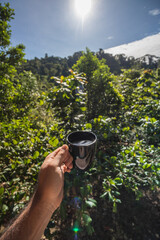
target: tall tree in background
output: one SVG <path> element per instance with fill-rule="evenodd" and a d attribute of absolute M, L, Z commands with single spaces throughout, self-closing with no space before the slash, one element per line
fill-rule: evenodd
<path fill-rule="evenodd" d="M 10 47 L 10 41 L 11 33 L 10 26 L 9 22 L 13 19 L 14 19 L 14 9 L 10 8 L 10 4 L 8 3 L 4 4 L 4 7 L 0 2 L 0 76 L 2 76 L 10 69 L 10 65 L 15 66 L 19 65 L 23 60 L 24 55 L 25 55 L 23 51 L 24 51 L 25 48 L 23 44 L 19 44 L 18 46 L 14 47 Z"/>
<path fill-rule="evenodd" d="M 14 47 L 10 47 L 10 43 L 11 33 L 10 26 L 9 22 L 13 19 L 14 13 L 14 9 L 10 8 L 10 4 L 8 3 L 2 5 L 0 2 L 0 103 L 1 101 L 0 108 L 0 121 L 10 121 L 14 118 L 20 118 L 25 115 L 29 110 L 32 104 L 32 101 L 35 96 L 36 80 L 31 73 L 24 73 L 18 74 L 16 69 L 21 63 L 25 61 L 24 58 L 24 50 L 25 48 L 23 44 L 19 44 L 18 46 Z"/>
<path fill-rule="evenodd" d="M 77 62 L 73 67 L 78 73 L 82 73 L 82 72 L 86 74 L 87 83 L 86 87 L 87 97 L 87 118 L 88 122 L 93 117 L 92 110 L 93 106 L 93 102 L 92 100 L 94 96 L 93 95 L 93 78 L 92 80 L 93 73 L 98 67 L 100 64 L 100 62 L 97 57 L 93 55 L 91 51 L 87 48 L 86 49 L 86 53 L 82 56 L 80 58 Z"/>
<path fill-rule="evenodd" d="M 109 70 L 109 67 L 105 64 L 105 60 L 104 59 L 100 60 L 87 48 L 85 53 L 84 53 L 73 67 L 78 73 L 82 73 L 82 72 L 86 74 L 87 84 L 86 83 L 87 101 L 87 120 L 89 121 L 94 118 L 103 113 L 103 115 L 109 116 L 113 116 L 114 115 L 113 106 L 116 105 L 116 107 L 120 105 L 121 101 L 123 100 L 122 97 L 112 84 L 113 78 Z"/>

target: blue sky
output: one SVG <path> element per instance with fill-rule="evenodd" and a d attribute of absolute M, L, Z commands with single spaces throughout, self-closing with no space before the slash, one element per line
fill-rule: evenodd
<path fill-rule="evenodd" d="M 87 15 L 82 29 L 82 23 L 81 19 L 77 14 L 74 7 L 74 0 L 8 0 L 10 1 L 2 0 L 0 2 L 10 2 L 11 7 L 15 9 L 15 19 L 11 21 L 12 31 L 12 36 L 11 40 L 13 46 L 22 43 L 26 46 L 26 59 L 32 59 L 35 57 L 42 58 L 46 53 L 50 56 L 66 57 L 73 54 L 74 52 L 83 50 L 87 47 L 96 52 L 100 48 L 105 49 L 134 41 L 139 40 L 147 36 L 155 34 L 160 32 L 160 0 L 92 0 L 92 7 L 91 12 Z"/>

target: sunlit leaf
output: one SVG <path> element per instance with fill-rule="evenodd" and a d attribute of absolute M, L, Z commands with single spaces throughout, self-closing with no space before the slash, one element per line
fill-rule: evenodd
<path fill-rule="evenodd" d="M 87 214 L 83 214 L 83 216 L 82 214 L 83 220 L 85 224 L 86 225 L 90 224 L 92 222 L 92 218 L 88 215 Z"/>
<path fill-rule="evenodd" d="M 84 126 L 86 126 L 86 129 L 92 129 L 92 124 L 88 123 Z"/>
<path fill-rule="evenodd" d="M 35 159 L 39 157 L 39 152 L 37 151 L 35 151 L 33 157 L 33 159 Z"/>
<path fill-rule="evenodd" d="M 91 199 L 87 200 L 85 202 L 88 206 L 92 208 L 92 207 L 96 207 L 97 202 Z"/>

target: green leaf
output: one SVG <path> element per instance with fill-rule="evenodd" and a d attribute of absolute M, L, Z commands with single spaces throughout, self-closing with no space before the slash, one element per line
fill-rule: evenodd
<path fill-rule="evenodd" d="M 121 130 L 124 132 L 126 132 L 130 130 L 130 127 L 125 127 Z"/>
<path fill-rule="evenodd" d="M 83 219 L 85 225 L 89 225 L 92 221 L 92 218 L 88 215 L 86 214 L 84 214 L 82 215 Z"/>
<path fill-rule="evenodd" d="M 114 186 L 115 186 L 115 182 L 111 179 L 109 179 L 109 183 Z"/>
<path fill-rule="evenodd" d="M 92 124 L 88 123 L 85 125 L 86 129 L 92 129 Z"/>
<path fill-rule="evenodd" d="M 152 164 L 147 164 L 147 163 L 143 165 L 143 169 L 146 169 L 150 167 L 151 165 Z"/>
<path fill-rule="evenodd" d="M 18 142 L 14 139 L 13 140 L 13 144 L 16 145 L 17 145 Z"/>
<path fill-rule="evenodd" d="M 97 201 L 95 199 L 89 198 L 88 199 L 88 200 L 93 202 L 93 203 L 97 204 Z"/>
<path fill-rule="evenodd" d="M 35 159 L 39 157 L 39 152 L 37 151 L 35 151 L 33 157 L 33 159 Z"/>
<path fill-rule="evenodd" d="M 3 204 L 2 207 L 2 211 L 3 213 L 7 212 L 9 208 L 8 207 L 6 204 Z"/>
<path fill-rule="evenodd" d="M 2 186 L 0 189 L 0 194 L 1 196 L 4 192 L 4 188 Z"/>
<path fill-rule="evenodd" d="M 42 155 L 45 157 L 47 157 L 49 154 L 49 152 L 46 152 Z"/>
<path fill-rule="evenodd" d="M 53 147 L 57 147 L 57 146 L 59 142 L 59 141 L 56 137 L 55 139 L 51 139 L 49 142 L 49 144 L 53 146 Z"/>
<path fill-rule="evenodd" d="M 117 205 L 115 201 L 113 204 L 113 212 L 116 213 L 117 213 Z"/>
<path fill-rule="evenodd" d="M 85 110 L 88 108 L 84 107 L 79 108 L 83 111 L 87 111 Z"/>
<path fill-rule="evenodd" d="M 113 198 L 113 197 L 109 191 L 108 193 L 109 199 L 112 203 L 114 199 Z"/>
<path fill-rule="evenodd" d="M 12 163 L 11 166 L 12 169 L 15 169 L 16 168 L 16 164 L 14 163 Z"/>
<path fill-rule="evenodd" d="M 26 196 L 26 201 L 29 201 L 30 199 L 30 197 L 28 196 Z"/>
<path fill-rule="evenodd" d="M 125 153 L 128 154 L 130 153 L 130 150 L 125 150 Z"/>
<path fill-rule="evenodd" d="M 9 146 L 9 143 L 8 142 L 4 142 L 4 146 L 7 147 Z"/>
<path fill-rule="evenodd" d="M 40 100 L 40 103 L 39 103 L 41 107 L 44 103 L 44 101 L 42 100 Z"/>
<path fill-rule="evenodd" d="M 118 177 L 119 178 L 115 178 L 114 180 L 117 186 L 118 185 L 122 185 L 123 181 L 123 179 Z"/>
<path fill-rule="evenodd" d="M 107 192 L 103 193 L 100 197 L 100 198 L 104 198 L 108 193 L 109 192 Z"/>
<path fill-rule="evenodd" d="M 103 136 L 106 140 L 108 135 L 107 134 L 107 133 L 104 133 Z"/>
<path fill-rule="evenodd" d="M 12 195 L 17 189 L 15 186 L 11 191 Z"/>
<path fill-rule="evenodd" d="M 31 159 L 27 159 L 26 163 L 29 164 L 31 161 Z"/>
<path fill-rule="evenodd" d="M 90 200 L 86 200 L 85 202 L 88 206 L 92 208 L 92 207 L 96 207 L 96 203 L 97 203 L 94 199 L 92 202 L 92 199 L 88 199 Z"/>

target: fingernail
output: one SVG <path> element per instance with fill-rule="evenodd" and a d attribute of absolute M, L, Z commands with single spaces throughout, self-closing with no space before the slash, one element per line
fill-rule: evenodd
<path fill-rule="evenodd" d="M 68 149 L 68 146 L 66 145 L 64 145 L 60 148 L 66 150 Z"/>

